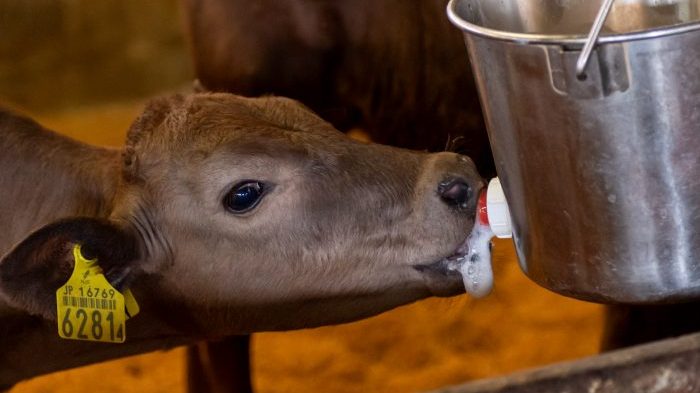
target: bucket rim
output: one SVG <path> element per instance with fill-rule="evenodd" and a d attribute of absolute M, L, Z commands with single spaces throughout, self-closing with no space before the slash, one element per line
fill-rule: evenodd
<path fill-rule="evenodd" d="M 480 26 L 466 21 L 456 12 L 457 4 L 466 0 L 450 0 L 447 6 L 447 13 L 448 19 L 465 33 L 470 33 L 482 37 L 500 41 L 505 41 L 520 44 L 542 44 L 576 46 L 583 46 L 588 38 L 586 34 L 577 35 L 565 34 L 557 35 L 509 32 Z M 700 20 L 695 21 L 624 33 L 601 35 L 597 39 L 597 44 L 605 44 L 620 43 L 675 35 L 693 31 L 700 30 Z"/>

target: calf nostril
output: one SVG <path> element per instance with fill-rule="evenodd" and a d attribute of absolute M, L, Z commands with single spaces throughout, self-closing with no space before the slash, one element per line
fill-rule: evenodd
<path fill-rule="evenodd" d="M 470 185 L 464 180 L 460 178 L 452 179 L 442 182 L 438 187 L 438 192 L 441 199 L 448 205 L 463 208 L 467 208 L 469 202 L 473 195 L 473 191 Z"/>

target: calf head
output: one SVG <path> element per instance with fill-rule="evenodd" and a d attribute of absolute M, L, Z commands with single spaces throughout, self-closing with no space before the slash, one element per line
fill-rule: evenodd
<path fill-rule="evenodd" d="M 473 226 L 476 198 L 483 184 L 469 158 L 450 153 L 430 154 L 353 141 L 292 100 L 280 98 L 244 98 L 227 94 L 199 94 L 156 99 L 130 129 L 124 150 L 119 189 L 107 218 L 70 218 L 45 226 L 15 247 L 0 264 L 0 287 L 13 304 L 35 313 L 54 318 L 53 292 L 66 280 L 73 266 L 69 250 L 74 243 L 82 243 L 89 256 L 97 257 L 109 280 L 118 286 L 138 286 L 144 282 L 153 283 L 167 298 L 196 312 L 197 318 L 207 319 L 207 334 L 228 334 L 259 330 L 300 328 L 347 321 L 365 317 L 430 295 L 449 296 L 463 292 L 461 277 L 443 262 L 461 246 Z"/>

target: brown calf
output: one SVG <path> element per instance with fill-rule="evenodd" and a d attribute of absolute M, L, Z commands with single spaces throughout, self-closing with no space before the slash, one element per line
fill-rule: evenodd
<path fill-rule="evenodd" d="M 0 337 L 0 387 L 37 375 L 126 355 L 255 331 L 294 329 L 357 320 L 429 296 L 450 296 L 464 292 L 461 275 L 447 269 L 446 259 L 454 254 L 473 227 L 475 198 L 483 184 L 469 158 L 450 153 L 429 154 L 355 142 L 292 100 L 279 98 L 246 99 L 228 94 L 200 94 L 155 99 L 131 128 L 124 149 L 114 150 L 90 146 L 56 135 L 28 119 L 0 110 L 0 223 L 4 229 L 0 244 Z M 54 293 L 72 271 L 71 245 L 82 243 L 89 255 L 97 257 L 109 281 L 118 288 L 130 287 L 143 308 L 141 314 L 128 323 L 128 341 L 120 346 L 61 340 L 56 333 Z"/>

